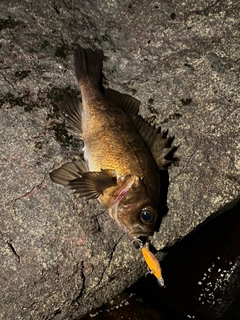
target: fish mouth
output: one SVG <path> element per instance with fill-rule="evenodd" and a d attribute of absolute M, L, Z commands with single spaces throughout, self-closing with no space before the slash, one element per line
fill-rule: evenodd
<path fill-rule="evenodd" d="M 130 228 L 129 227 L 128 233 L 131 237 L 135 238 L 146 237 L 152 236 L 154 233 L 154 231 L 150 229 L 140 225 L 135 225 Z"/>

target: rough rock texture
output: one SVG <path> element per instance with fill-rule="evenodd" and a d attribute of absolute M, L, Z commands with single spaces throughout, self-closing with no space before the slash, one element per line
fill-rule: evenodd
<path fill-rule="evenodd" d="M 76 150 L 80 143 L 65 135 L 65 130 L 55 104 L 69 94 L 79 94 L 73 70 L 73 43 L 103 48 L 106 58 L 104 70 L 106 84 L 122 92 L 131 94 L 142 101 L 141 113 L 149 122 L 169 129 L 170 133 L 176 135 L 175 144 L 181 145 L 176 155 L 181 159 L 169 172 L 168 206 L 169 210 L 151 243 L 159 250 L 176 242 L 212 215 L 217 214 L 234 205 L 240 199 L 240 107 L 239 88 L 240 70 L 239 65 L 240 49 L 239 1 L 176 1 L 88 1 L 66 0 L 52 1 L 2 0 L 0 6 L 1 60 L 0 158 L 1 196 L 0 219 L 0 319 L 75 319 L 120 292 L 147 271 L 140 254 L 128 239 L 108 217 L 97 202 L 80 200 L 65 189 L 52 183 L 47 172 L 78 155 Z"/>

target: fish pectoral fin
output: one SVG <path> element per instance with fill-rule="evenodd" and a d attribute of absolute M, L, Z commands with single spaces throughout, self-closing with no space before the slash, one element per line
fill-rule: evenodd
<path fill-rule="evenodd" d="M 96 198 L 105 191 L 104 190 L 108 188 L 116 185 L 117 178 L 115 172 L 111 170 L 101 170 L 101 172 L 92 172 L 88 171 L 87 164 L 83 161 L 73 161 L 75 162 L 66 163 L 61 167 L 55 170 L 50 173 L 50 177 L 54 182 L 68 187 L 74 191 L 74 193 L 78 193 L 81 197 L 92 198 Z"/>
<path fill-rule="evenodd" d="M 115 173 L 111 170 L 101 170 L 101 172 L 84 172 L 82 175 L 75 179 L 69 182 L 69 187 L 74 190 L 74 193 L 78 193 L 81 197 L 85 197 L 88 199 L 94 198 L 98 198 L 104 191 L 106 189 L 116 185 L 117 178 Z"/>
<path fill-rule="evenodd" d="M 77 135 L 77 137 L 81 139 L 82 133 L 82 105 L 79 99 L 75 97 L 74 97 L 64 100 L 59 106 L 59 108 L 71 130 L 70 131 Z"/>
<path fill-rule="evenodd" d="M 60 184 L 65 186 L 69 186 L 70 181 L 74 180 L 83 174 L 83 173 L 88 172 L 88 168 L 86 162 L 84 161 L 72 161 L 74 162 L 70 162 L 63 165 L 59 168 L 55 170 L 54 170 L 49 174 L 52 181 L 58 184 Z"/>

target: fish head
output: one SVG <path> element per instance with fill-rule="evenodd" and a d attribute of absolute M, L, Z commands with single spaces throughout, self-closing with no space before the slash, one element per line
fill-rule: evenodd
<path fill-rule="evenodd" d="M 144 178 L 140 178 L 136 176 L 126 176 L 119 185 L 111 196 L 114 201 L 110 204 L 106 205 L 108 213 L 129 236 L 133 240 L 139 239 L 141 237 L 148 237 L 153 235 L 158 215 L 158 210 L 157 205 L 158 201 L 159 187 L 158 183 L 154 184 L 156 188 L 151 188 L 149 184 Z"/>

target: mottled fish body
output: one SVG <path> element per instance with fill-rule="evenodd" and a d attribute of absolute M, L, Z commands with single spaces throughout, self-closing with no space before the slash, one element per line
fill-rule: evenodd
<path fill-rule="evenodd" d="M 55 182 L 69 187 L 81 196 L 89 198 L 97 198 L 103 205 L 108 213 L 131 238 L 147 237 L 153 234 L 155 225 L 158 215 L 158 204 L 160 189 L 160 183 L 159 170 L 169 164 L 176 147 L 171 147 L 173 138 L 167 138 L 167 132 L 162 132 L 158 129 L 153 128 L 138 115 L 140 102 L 131 96 L 109 89 L 104 89 L 101 82 L 102 74 L 103 54 L 101 50 L 84 49 L 78 45 L 74 51 L 75 70 L 82 96 L 82 104 L 74 98 L 62 104 L 60 108 L 67 121 L 78 137 L 84 141 L 84 156 L 85 162 L 76 161 L 68 163 L 50 173 L 51 179 Z"/>

